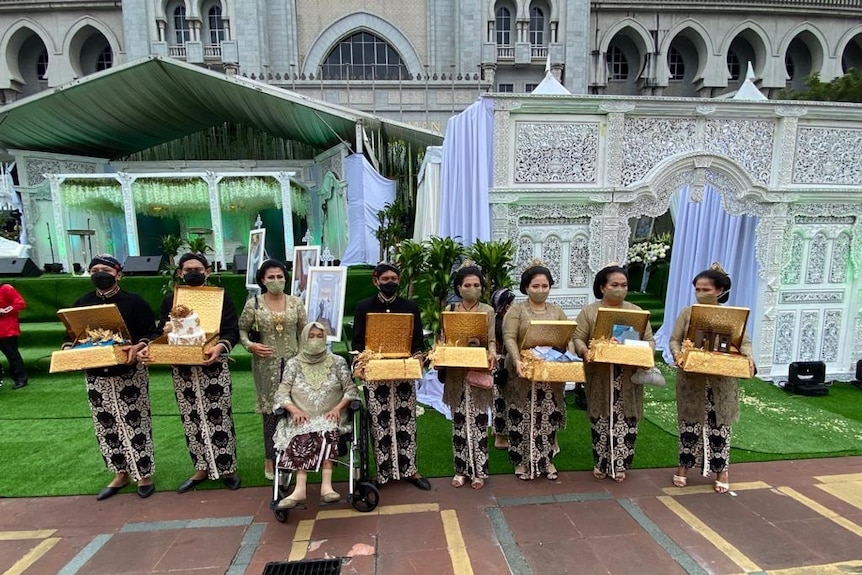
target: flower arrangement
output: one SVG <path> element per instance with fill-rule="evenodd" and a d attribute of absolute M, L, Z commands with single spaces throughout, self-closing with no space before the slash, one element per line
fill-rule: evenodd
<path fill-rule="evenodd" d="M 672 235 L 669 233 L 663 233 L 647 240 L 636 243 L 630 246 L 628 252 L 627 259 L 629 263 L 641 263 L 648 267 L 656 263 L 669 260 L 672 243 Z"/>

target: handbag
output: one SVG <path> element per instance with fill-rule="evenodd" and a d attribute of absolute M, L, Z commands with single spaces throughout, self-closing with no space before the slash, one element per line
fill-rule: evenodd
<path fill-rule="evenodd" d="M 632 376 L 631 379 L 632 383 L 640 385 L 649 385 L 659 387 L 663 387 L 667 384 L 661 372 L 657 367 L 651 367 L 649 368 L 638 368 Z"/>
<path fill-rule="evenodd" d="M 258 314 L 259 304 L 258 297 L 259 296 L 255 295 L 255 309 L 254 316 L 255 318 L 251 328 L 248 330 L 247 335 L 250 342 L 256 343 L 260 343 L 262 340 L 261 332 L 258 328 Z"/>
<path fill-rule="evenodd" d="M 465 382 L 474 387 L 482 389 L 491 389 L 493 386 L 493 377 L 489 371 L 467 370 L 465 377 Z"/>

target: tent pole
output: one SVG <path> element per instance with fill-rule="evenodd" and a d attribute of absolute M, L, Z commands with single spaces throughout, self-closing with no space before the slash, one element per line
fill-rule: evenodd
<path fill-rule="evenodd" d="M 128 256 L 141 256 L 136 214 L 136 208 L 132 190 L 132 186 L 136 177 L 130 174 L 120 172 L 115 177 L 121 185 L 127 241 Z"/>

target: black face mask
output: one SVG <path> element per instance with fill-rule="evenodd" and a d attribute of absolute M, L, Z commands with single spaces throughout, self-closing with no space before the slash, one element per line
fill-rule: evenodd
<path fill-rule="evenodd" d="M 387 297 L 391 297 L 397 293 L 399 286 L 399 281 L 391 281 L 389 282 L 381 283 L 377 286 L 382 294 Z"/>
<path fill-rule="evenodd" d="M 102 291 L 106 291 L 114 286 L 116 282 L 115 276 L 107 272 L 100 271 L 91 274 L 91 281 L 96 288 Z"/>
<path fill-rule="evenodd" d="M 183 280 L 186 285 L 198 287 L 204 285 L 206 281 L 206 277 L 205 273 L 199 272 L 189 272 L 183 275 Z"/>

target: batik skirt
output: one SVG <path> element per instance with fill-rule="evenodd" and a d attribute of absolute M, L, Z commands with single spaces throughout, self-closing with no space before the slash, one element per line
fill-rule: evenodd
<path fill-rule="evenodd" d="M 590 417 L 593 456 L 595 469 L 612 477 L 627 470 L 633 461 L 638 430 L 638 419 L 634 417 L 625 417 L 622 389 L 622 376 L 615 368 L 612 386 L 610 416 Z"/>
<path fill-rule="evenodd" d="M 405 479 L 417 474 L 416 455 L 416 393 L 414 380 L 394 381 L 366 381 L 364 385 L 369 419 L 370 432 L 375 458 L 377 482 L 382 484 L 392 480 Z"/>
<path fill-rule="evenodd" d="M 712 387 L 707 383 L 705 387 L 705 413 L 703 422 L 679 422 L 680 445 L 679 450 L 679 466 L 685 468 L 700 467 L 703 475 L 708 477 L 712 472 L 717 474 L 727 470 L 729 466 L 731 430 L 731 426 L 717 424 L 716 412 Z"/>
<path fill-rule="evenodd" d="M 524 404 L 509 403 L 507 415 L 510 423 L 508 435 L 509 441 L 509 460 L 514 467 L 523 467 L 526 476 L 531 479 L 546 473 L 559 449 L 556 438 L 556 432 L 565 427 L 566 421 L 566 414 L 563 407 L 564 403 L 556 398 L 554 394 L 564 394 L 563 384 L 553 384 L 542 382 L 533 382 L 529 384 L 522 382 L 523 385 L 532 385 Z"/>

